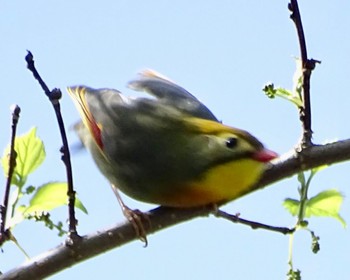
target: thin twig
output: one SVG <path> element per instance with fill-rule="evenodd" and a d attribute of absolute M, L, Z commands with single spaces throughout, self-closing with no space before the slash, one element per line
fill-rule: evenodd
<path fill-rule="evenodd" d="M 48 87 L 39 74 L 35 67 L 32 53 L 29 51 L 25 58 L 27 63 L 27 67 L 32 73 L 34 77 L 39 83 L 45 93 L 51 102 L 53 106 L 56 115 L 61 136 L 63 145 L 59 152 L 63 153 L 61 158 L 65 165 L 67 178 L 68 189 L 67 193 L 68 197 L 69 225 L 69 235 L 67 241 L 68 244 L 73 244 L 76 237 L 78 237 L 77 231 L 76 227 L 77 221 L 75 217 L 75 211 L 74 207 L 75 203 L 75 192 L 73 186 L 73 180 L 69 148 L 64 124 L 61 112 L 60 107 L 59 99 L 61 98 L 62 94 L 60 90 L 55 88 L 51 92 Z"/>
<path fill-rule="evenodd" d="M 302 24 L 301 17 L 297 0 L 291 0 L 288 8 L 291 12 L 290 18 L 292 19 L 296 27 L 298 35 L 300 50 L 301 54 L 301 58 L 303 62 L 306 62 L 308 58 L 307 57 L 307 53 L 306 42 L 305 38 Z"/>
<path fill-rule="evenodd" d="M 302 81 L 303 107 L 299 108 L 300 119 L 302 123 L 303 127 L 303 134 L 301 142 L 301 148 L 305 148 L 312 145 L 312 139 L 311 114 L 310 88 L 310 81 L 312 70 L 315 68 L 316 64 L 321 62 L 313 59 L 308 59 L 307 52 L 306 42 L 303 27 L 300 13 L 297 0 L 291 0 L 288 7 L 291 12 L 291 16 L 290 17 L 293 21 L 296 27 L 298 36 L 301 55 L 302 70 L 303 76 Z"/>
<path fill-rule="evenodd" d="M 290 234 L 294 232 L 295 228 L 289 229 L 291 228 L 283 227 L 278 227 L 260 223 L 253 221 L 247 220 L 239 217 L 239 215 L 233 215 L 223 211 L 219 209 L 217 209 L 214 214 L 217 217 L 223 218 L 230 221 L 234 223 L 237 223 L 249 226 L 253 229 L 263 229 L 267 230 L 284 234 Z"/>
<path fill-rule="evenodd" d="M 16 160 L 17 154 L 15 150 L 15 141 L 18 121 L 21 108 L 17 105 L 15 105 L 11 108 L 12 112 L 11 138 L 10 145 L 9 158 L 8 171 L 5 190 L 3 201 L 3 203 L 0 207 L 1 216 L 0 235 L 0 245 L 4 243 L 5 241 L 10 239 L 10 234 L 6 228 L 6 222 L 8 206 L 10 190 L 11 183 L 16 164 Z"/>

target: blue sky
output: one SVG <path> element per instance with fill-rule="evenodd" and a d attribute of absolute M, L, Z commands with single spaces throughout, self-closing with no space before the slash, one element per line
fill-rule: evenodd
<path fill-rule="evenodd" d="M 294 57 L 300 55 L 295 29 L 289 18 L 286 1 L 132 1 L 88 1 L 25 1 L 14 0 L 1 2 L 0 15 L 0 66 L 2 81 L 0 111 L 0 148 L 5 147 L 9 140 L 10 122 L 10 105 L 17 102 L 22 108 L 19 130 L 20 135 L 35 125 L 46 146 L 47 160 L 30 179 L 28 183 L 39 185 L 52 180 L 65 180 L 64 171 L 59 152 L 60 138 L 51 106 L 34 79 L 26 68 L 24 58 L 27 48 L 33 52 L 38 69 L 50 87 L 59 87 L 63 90 L 62 110 L 67 128 L 80 118 L 65 90 L 66 86 L 84 84 L 93 87 L 112 87 L 131 95 L 132 91 L 126 88 L 126 83 L 144 68 L 154 69 L 175 81 L 199 98 L 226 124 L 246 129 L 255 135 L 271 149 L 283 154 L 295 146 L 300 136 L 300 126 L 296 108 L 283 100 L 268 100 L 261 91 L 262 86 L 270 81 L 290 89 L 295 66 Z M 283 279 L 287 270 L 288 237 L 273 233 L 231 224 L 226 221 L 211 217 L 203 219 L 197 219 L 149 236 L 149 246 L 145 249 L 139 241 L 111 251 L 52 276 L 51 279 L 91 278 L 148 279 Z M 349 1 L 330 2 L 310 0 L 299 3 L 304 23 L 309 56 L 323 61 L 312 75 L 312 102 L 314 141 L 318 143 L 349 137 L 348 126 L 350 97 L 347 83 L 350 71 Z M 348 231 L 335 220 L 322 218 L 310 220 L 310 226 L 321 238 L 321 251 L 316 256 L 311 252 L 309 233 L 298 231 L 294 244 L 295 267 L 302 271 L 303 279 L 348 279 L 350 274 L 348 262 L 350 243 Z M 73 152 L 73 163 L 75 186 L 80 197 L 89 211 L 89 216 L 78 213 L 80 234 L 85 234 L 110 226 L 124 219 L 106 180 L 99 173 L 89 155 L 83 152 Z M 291 178 L 228 204 L 225 209 L 232 213 L 240 213 L 245 218 L 280 226 L 293 226 L 294 220 L 282 207 L 283 198 L 297 196 L 297 179 Z M 41 226 L 28 222 L 16 227 L 15 236 L 32 257 L 64 241 Z M 349 164 L 339 164 L 324 170 L 314 181 L 310 195 L 329 188 L 338 188 L 347 197 L 349 193 Z M 0 256 L 0 270 L 4 271 L 23 262 L 23 257 L 12 244 L 5 244 L 4 251 Z M 155 207 L 126 198 L 129 207 L 145 210 Z M 346 199 L 341 211 L 342 215 L 349 224 L 349 203 Z M 66 209 L 59 209 L 52 214 L 62 220 L 66 219 Z M 70 130 L 69 137 L 71 143 L 77 143 L 77 137 Z M 4 178 L 0 178 L 0 185 L 4 185 Z"/>

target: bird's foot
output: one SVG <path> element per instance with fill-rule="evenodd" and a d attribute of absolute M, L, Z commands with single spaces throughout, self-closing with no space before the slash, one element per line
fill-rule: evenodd
<path fill-rule="evenodd" d="M 124 205 L 123 209 L 123 214 L 132 225 L 133 226 L 136 233 L 136 234 L 141 241 L 144 242 L 144 247 L 147 247 L 148 243 L 147 237 L 147 233 L 144 226 L 144 221 L 148 222 L 148 226 L 150 226 L 150 220 L 148 216 L 144 213 L 137 209 L 133 210 L 128 207 Z"/>

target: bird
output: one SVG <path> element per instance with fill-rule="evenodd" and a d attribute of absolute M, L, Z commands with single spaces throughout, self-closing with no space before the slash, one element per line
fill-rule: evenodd
<path fill-rule="evenodd" d="M 152 70 L 147 69 L 139 73 L 138 77 L 127 84 L 131 89 L 148 93 L 150 97 L 129 97 L 114 89 L 106 88 L 95 89 L 85 86 L 75 86 L 66 88 L 81 115 L 81 121 L 75 125 L 75 129 L 82 143 L 90 152 L 101 173 L 108 179 L 125 215 L 133 224 L 141 240 L 147 242 L 146 234 L 139 219 L 140 213 L 132 210 L 124 204 L 118 190 L 139 201 L 171 207 L 184 208 L 221 204 L 234 200 L 254 190 L 254 185 L 260 178 L 269 162 L 277 157 L 276 153 L 268 149 L 255 137 L 247 131 L 222 124 L 209 109 L 192 94 L 166 77 Z"/>

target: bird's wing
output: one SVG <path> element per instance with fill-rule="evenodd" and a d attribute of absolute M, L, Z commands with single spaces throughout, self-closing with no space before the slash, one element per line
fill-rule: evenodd
<path fill-rule="evenodd" d="M 173 82 L 167 78 L 156 72 L 151 70 L 145 70 L 140 73 L 139 74 L 138 78 L 129 82 L 128 85 L 130 88 L 139 91 L 144 91 L 156 97 L 159 102 L 169 106 L 171 106 L 185 113 L 195 117 L 202 118 L 210 120 L 218 121 L 212 112 L 202 103 L 195 97 L 190 93 L 183 88 Z"/>

